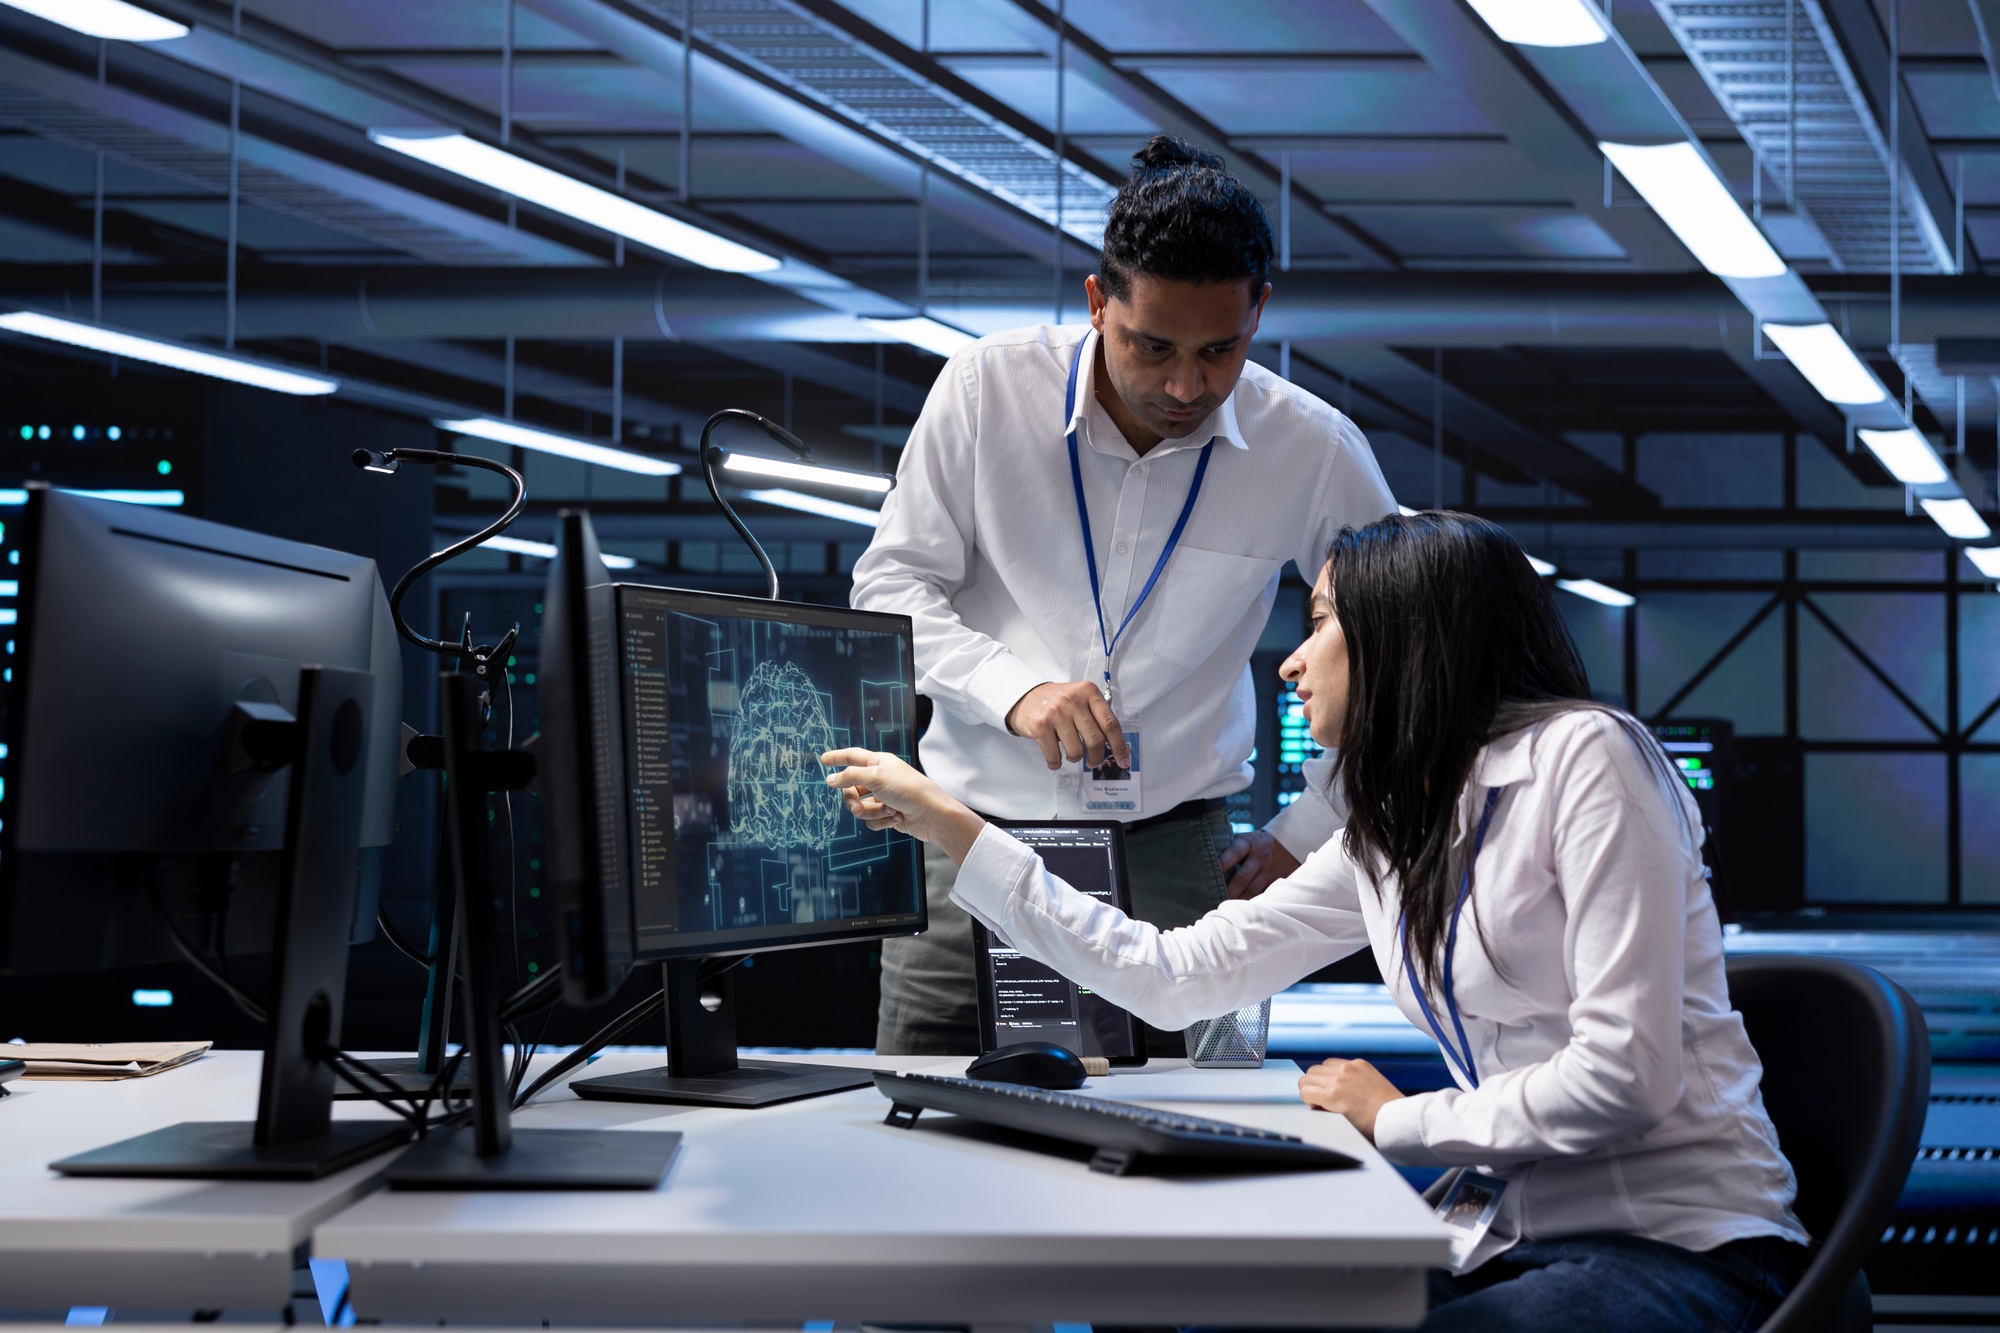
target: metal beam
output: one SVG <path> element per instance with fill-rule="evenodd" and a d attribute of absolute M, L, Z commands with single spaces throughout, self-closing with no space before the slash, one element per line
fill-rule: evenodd
<path fill-rule="evenodd" d="M 1938 550 L 1958 546 L 1925 517 L 1907 517 L 1898 510 L 1785 511 L 1671 509 L 1654 518 L 1605 518 L 1575 511 L 1484 507 L 1477 512 L 1514 532 L 1540 554 L 1562 551 L 1673 549 L 1731 550 L 1868 549 Z"/>
<path fill-rule="evenodd" d="M 1981 51 L 1993 81 L 1996 98 L 2000 98 L 2000 0 L 1968 0 L 1977 32 Z"/>
<path fill-rule="evenodd" d="M 1062 25 L 1065 66 L 1126 106 L 1151 120 L 1164 133 L 1178 135 L 1222 152 L 1239 178 L 1266 197 L 1277 199 L 1283 186 L 1281 173 L 1250 150 L 1232 145 L 1226 133 L 1167 94 L 1143 74 L 1120 66 L 1107 50 L 1073 27 Z M 1401 267 L 1394 252 L 1367 233 L 1337 216 L 1325 202 L 1294 183 L 1292 197 L 1326 218 L 1340 232 L 1361 268 L 1382 270 Z M 1047 55 L 1054 52 L 1059 24 L 1057 15 L 1037 0 L 1014 0 L 993 6 L 990 12 L 1013 32 L 1034 41 Z"/>
<path fill-rule="evenodd" d="M 1492 456 L 1593 503 L 1630 510 L 1657 509 L 1658 497 L 1590 454 L 1567 443 L 1540 435 L 1448 383 L 1441 386 L 1447 431 Z M 1316 351 L 1314 357 L 1398 406 L 1419 422 L 1430 423 L 1440 386 L 1432 374 L 1387 348 L 1343 347 L 1332 352 Z"/>
<path fill-rule="evenodd" d="M 1604 187 L 1604 161 L 1595 140 L 1568 109 L 1551 98 L 1546 88 L 1461 0 L 1368 0 L 1370 8 L 1490 120 L 1540 173 L 1616 241 L 1640 270 L 1686 271 L 1694 267 L 1691 257 L 1649 209 L 1609 206 Z"/>

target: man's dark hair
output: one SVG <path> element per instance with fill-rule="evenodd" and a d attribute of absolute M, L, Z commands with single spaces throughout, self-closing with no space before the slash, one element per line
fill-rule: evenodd
<path fill-rule="evenodd" d="M 1112 202 L 1104 235 L 1099 282 L 1108 297 L 1126 299 L 1132 274 L 1141 273 L 1168 280 L 1195 283 L 1246 281 L 1254 297 L 1264 285 L 1273 253 L 1272 233 L 1263 206 L 1244 184 L 1225 170 L 1221 159 L 1177 137 L 1156 135 L 1133 157 L 1134 173 Z"/>

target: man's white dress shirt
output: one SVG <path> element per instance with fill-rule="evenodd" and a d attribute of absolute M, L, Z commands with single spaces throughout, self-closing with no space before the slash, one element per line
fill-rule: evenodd
<path fill-rule="evenodd" d="M 1096 620 L 1064 437 L 1074 424 L 1096 549 L 1107 632 L 1115 630 L 1142 591 L 1186 499 L 1202 445 L 1215 442 L 1202 490 L 1171 562 L 1113 653 L 1114 708 L 1142 725 L 1141 807 L 1131 818 L 1156 816 L 1189 799 L 1226 796 L 1251 782 L 1255 698 L 1247 664 L 1267 620 L 1286 560 L 1313 578 L 1341 526 L 1366 524 L 1394 510 L 1394 501 L 1360 430 L 1328 404 L 1252 363 L 1214 414 L 1185 439 L 1164 441 L 1140 458 L 1096 399 L 1095 333 L 1087 326 L 1042 326 L 988 336 L 955 354 L 940 375 L 906 447 L 874 541 L 854 568 L 853 606 L 913 618 L 919 690 L 940 705 L 920 751 L 927 773 L 973 808 L 1009 819 L 1085 818 L 1077 763 L 1050 773 L 1035 742 L 1007 732 L 1006 715 L 1027 692 L 1043 682 L 1101 681 L 1106 659 Z M 1302 858 L 1332 835 L 1340 821 L 1315 785 L 1270 825 L 1286 848 Z M 1079 342 L 1084 343 L 1073 418 L 1063 416 L 1067 375 Z"/>
<path fill-rule="evenodd" d="M 1388 1102 L 1377 1115 L 1375 1143 L 1393 1163 L 1487 1167 L 1510 1182 L 1493 1228 L 1468 1260 L 1473 1267 L 1516 1241 L 1614 1230 L 1701 1250 L 1761 1234 L 1808 1240 L 1791 1209 L 1796 1185 L 1760 1098 L 1761 1065 L 1727 996 L 1721 930 L 1699 857 L 1700 819 L 1687 790 L 1649 765 L 1628 725 L 1599 710 L 1579 710 L 1500 738 L 1483 748 L 1459 805 L 1458 829 L 1473 828 L 1488 787 L 1502 789 L 1458 936 L 1453 989 L 1480 1080 Z M 1406 981 L 1399 940 L 1399 888 L 1391 875 L 1377 888 L 1335 838 L 1257 899 L 1225 902 L 1194 925 L 1162 933 L 1054 880 L 1035 854 L 997 828 L 986 828 L 958 874 L 953 900 L 1017 947 L 1159 1027 L 1176 1028 L 1256 1002 L 1357 949 L 1370 946 L 1402 1012 L 1429 1031 Z M 1431 996 L 1433 1010 L 1450 1030 L 1442 997 Z"/>

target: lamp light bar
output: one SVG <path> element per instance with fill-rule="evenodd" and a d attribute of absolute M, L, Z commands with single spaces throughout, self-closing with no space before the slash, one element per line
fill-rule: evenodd
<path fill-rule="evenodd" d="M 890 337 L 947 358 L 977 340 L 973 335 L 928 317 L 920 316 L 907 318 L 882 318 L 864 317 L 859 320 L 862 324 Z"/>
<path fill-rule="evenodd" d="M 1961 497 L 1937 499 L 1925 498 L 1918 503 L 1946 535 L 1961 540 L 1985 540 L 1992 535 L 1990 528 L 1968 499 Z"/>
<path fill-rule="evenodd" d="M 553 559 L 558 553 L 558 548 L 553 544 L 501 535 L 497 535 L 482 542 L 481 547 L 508 553 L 543 559 Z M 599 553 L 603 564 L 610 569 L 630 569 L 637 566 L 635 558 L 607 553 Z"/>
<path fill-rule="evenodd" d="M 1551 576 L 1557 572 L 1557 566 L 1530 554 L 1526 557 L 1529 564 L 1537 575 L 1543 577 Z"/>
<path fill-rule="evenodd" d="M 1647 146 L 1602 142 L 1599 148 L 1707 270 L 1720 277 L 1742 279 L 1773 278 L 1786 272 L 1786 265 L 1691 142 Z"/>
<path fill-rule="evenodd" d="M 1949 475 L 1927 439 L 1914 429 L 1904 428 L 1894 430 L 1860 429 L 1857 435 L 1895 480 L 1906 485 L 1937 485 L 1949 481 Z"/>
<path fill-rule="evenodd" d="M 755 501 L 870 527 L 879 527 L 880 515 L 878 511 L 787 489 L 759 489 L 746 491 L 746 496 Z"/>
<path fill-rule="evenodd" d="M 663 477 L 677 475 L 683 470 L 678 463 L 623 449 L 524 426 L 514 422 L 482 417 L 452 420 L 438 419 L 433 423 L 440 429 L 512 446 L 554 454 L 588 463 L 643 475 Z"/>
<path fill-rule="evenodd" d="M 703 267 L 724 272 L 765 273 L 782 268 L 782 260 L 532 162 L 459 133 L 431 134 L 370 130 L 370 139 L 378 145 Z"/>
<path fill-rule="evenodd" d="M 1964 548 L 1963 553 L 1981 573 L 1990 578 L 2000 580 L 2000 547 L 1985 547 L 1983 548 Z"/>
<path fill-rule="evenodd" d="M 1605 42 L 1608 36 L 1602 21 L 1586 0 L 1469 0 L 1471 6 L 1502 41 L 1521 46 L 1566 47 L 1590 45 Z"/>
<path fill-rule="evenodd" d="M 730 453 L 723 464 L 725 470 L 884 495 L 892 488 L 891 479 L 877 474 L 860 473 L 739 453 Z"/>
<path fill-rule="evenodd" d="M 327 376 L 297 371 L 230 353 L 213 352 L 190 345 L 117 331 L 97 325 L 28 311 L 18 311 L 0 316 L 0 327 L 17 333 L 283 393 L 305 396 L 331 394 L 339 388 L 339 381 Z"/>
<path fill-rule="evenodd" d="M 1622 608 L 1634 606 L 1637 599 L 1630 594 L 1591 579 L 1580 578 L 1576 579 L 1556 579 L 1556 586 L 1573 594 L 1607 606 Z"/>
<path fill-rule="evenodd" d="M 1880 382 L 1829 323 L 1809 325 L 1764 325 L 1764 331 L 1820 395 L 1830 403 L 1846 406 L 1866 406 L 1886 401 L 1888 396 Z"/>
<path fill-rule="evenodd" d="M 187 36 L 190 29 L 185 25 L 120 0 L 0 0 L 0 4 L 22 11 L 95 38 L 142 42 L 167 40 Z"/>

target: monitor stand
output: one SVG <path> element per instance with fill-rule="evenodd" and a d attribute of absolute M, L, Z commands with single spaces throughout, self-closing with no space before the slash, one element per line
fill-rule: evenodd
<path fill-rule="evenodd" d="M 334 1073 L 319 1052 L 339 1039 L 366 777 L 365 748 L 374 678 L 367 673 L 309 667 L 301 672 L 297 718 L 289 722 L 264 719 L 254 736 L 246 728 L 243 746 L 249 757 L 273 768 L 291 766 L 286 835 L 286 868 L 276 921 L 274 982 L 255 1122 L 186 1122 L 51 1163 L 59 1173 L 79 1176 L 318 1180 L 409 1141 L 401 1121 L 331 1119 Z"/>
<path fill-rule="evenodd" d="M 470 673 L 449 670 L 440 675 L 452 892 L 460 928 L 469 1021 L 467 1061 L 473 1086 L 473 1124 L 426 1135 L 384 1173 L 389 1187 L 402 1190 L 657 1189 L 679 1151 L 680 1133 L 644 1130 L 514 1129 L 503 1053 L 501 1010 L 504 995 L 500 938 L 501 909 L 489 863 L 488 793 L 525 786 L 535 768 L 524 752 L 481 750 L 477 742 L 483 728 L 477 696 L 478 678 Z"/>
<path fill-rule="evenodd" d="M 730 975 L 717 960 L 688 959 L 663 964 L 668 1034 L 668 1063 L 665 1067 L 570 1082 L 569 1086 L 579 1097 L 617 1101 L 750 1108 L 869 1086 L 874 1076 L 869 1069 L 738 1059 L 733 988 Z"/>

